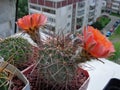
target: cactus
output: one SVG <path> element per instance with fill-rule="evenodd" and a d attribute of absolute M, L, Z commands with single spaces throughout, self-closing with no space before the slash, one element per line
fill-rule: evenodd
<path fill-rule="evenodd" d="M 82 58 L 81 55 L 76 55 L 76 53 L 79 47 L 79 45 L 71 40 L 69 37 L 70 36 L 63 36 L 61 37 L 57 36 L 57 38 L 51 40 L 46 42 L 45 45 L 44 49 L 41 50 L 40 53 L 41 58 L 40 58 L 38 67 L 39 77 L 40 78 L 37 83 L 39 83 L 40 86 L 38 87 L 42 87 L 42 90 L 73 90 L 78 90 L 80 87 L 88 77 L 86 77 L 86 74 L 82 71 L 78 72 L 79 70 L 79 69 L 77 61 L 78 57 L 81 58 Z M 80 45 L 80 42 L 79 43 Z M 84 81 L 81 81 L 82 80 Z M 44 89 L 43 88 L 44 86 Z"/>
<path fill-rule="evenodd" d="M 19 68 L 23 69 L 25 64 L 27 64 L 25 63 L 32 61 L 29 59 L 33 58 L 33 53 L 32 55 L 33 51 L 32 49 L 33 47 L 32 46 L 27 40 L 20 37 L 10 37 L 12 38 L 8 38 L 6 39 L 1 41 L 0 44 L 0 57 L 1 55 L 4 59 L 6 61 L 10 59 L 12 61 L 7 61 L 14 65 L 18 68 Z"/>

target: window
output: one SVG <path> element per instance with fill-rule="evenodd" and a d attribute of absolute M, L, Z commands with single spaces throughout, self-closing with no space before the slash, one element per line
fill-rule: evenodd
<path fill-rule="evenodd" d="M 55 32 L 55 27 L 54 27 L 50 25 L 46 25 L 46 29 L 50 30 L 51 31 Z"/>
<path fill-rule="evenodd" d="M 40 10 L 42 9 L 38 6 L 32 5 L 30 5 L 30 8 L 38 10 Z"/>
<path fill-rule="evenodd" d="M 76 23 L 76 29 L 80 29 L 82 27 L 83 23 L 83 21 L 84 17 L 80 17 L 82 18 L 77 18 Z"/>
<path fill-rule="evenodd" d="M 95 6 L 90 6 L 90 10 L 91 10 L 95 9 Z"/>
<path fill-rule="evenodd" d="M 33 12 L 28 13 L 31 14 L 33 14 Z"/>
<path fill-rule="evenodd" d="M 72 7 L 70 6 L 68 6 L 68 10 L 71 10 Z"/>
<path fill-rule="evenodd" d="M 56 14 L 55 10 L 47 9 L 48 8 L 43 8 L 42 11 L 53 14 Z"/>
<path fill-rule="evenodd" d="M 95 19 L 93 18 L 89 18 L 88 21 L 89 22 L 93 21 Z"/>
<path fill-rule="evenodd" d="M 115 1 L 112 3 L 118 3 L 119 5 L 120 1 Z"/>
<path fill-rule="evenodd" d="M 85 6 L 85 2 L 79 2 L 78 4 L 78 8 L 81 8 Z"/>
<path fill-rule="evenodd" d="M 67 23 L 67 27 L 71 26 L 70 25 L 70 23 Z"/>
<path fill-rule="evenodd" d="M 80 16 L 84 14 L 85 10 L 80 10 L 82 11 L 77 11 L 77 15 Z"/>
<path fill-rule="evenodd" d="M 71 15 L 68 15 L 68 18 L 71 18 Z"/>
<path fill-rule="evenodd" d="M 90 12 L 89 14 L 89 18 L 90 17 L 95 15 L 95 12 Z"/>
<path fill-rule="evenodd" d="M 51 17 L 48 17 L 48 22 L 54 22 L 55 24 L 55 19 Z"/>
<path fill-rule="evenodd" d="M 117 7 L 119 6 L 113 5 L 111 6 L 116 7 Z"/>

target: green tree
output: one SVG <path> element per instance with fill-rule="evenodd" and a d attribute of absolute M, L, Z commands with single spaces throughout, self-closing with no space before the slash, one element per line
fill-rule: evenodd
<path fill-rule="evenodd" d="M 18 15 L 17 19 L 18 18 L 24 17 L 23 16 L 28 14 L 28 0 L 18 0 L 18 5 L 17 9 L 18 7 L 18 12 L 17 17 Z"/>
<path fill-rule="evenodd" d="M 97 22 L 94 23 L 90 26 L 94 26 L 92 27 L 99 29 L 97 30 L 102 30 L 103 28 L 102 24 L 101 23 L 97 21 Z"/>

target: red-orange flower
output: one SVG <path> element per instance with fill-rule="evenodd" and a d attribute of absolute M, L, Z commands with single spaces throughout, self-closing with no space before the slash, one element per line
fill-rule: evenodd
<path fill-rule="evenodd" d="M 101 34 L 99 30 L 92 28 L 94 27 L 89 26 L 88 27 L 84 29 L 83 33 L 84 39 L 84 49 L 90 53 L 92 55 L 97 58 L 105 58 L 109 56 L 114 52 L 115 52 L 113 44 L 103 35 Z"/>
<path fill-rule="evenodd" d="M 36 30 L 41 26 L 45 25 L 46 21 L 47 21 L 47 17 L 46 16 L 42 14 L 36 14 L 38 13 L 35 14 L 27 15 L 22 18 L 18 19 L 17 25 L 22 29 L 26 31 L 35 30 Z"/>
<path fill-rule="evenodd" d="M 37 43 L 38 45 L 42 45 L 41 38 L 39 31 L 39 27 L 43 26 L 43 24 L 44 26 L 47 20 L 47 17 L 46 16 L 42 14 L 36 14 L 38 13 L 35 14 L 27 15 L 22 18 L 18 19 L 18 23 L 17 21 L 18 26 L 22 29 L 28 34 L 29 34 L 33 41 Z"/>

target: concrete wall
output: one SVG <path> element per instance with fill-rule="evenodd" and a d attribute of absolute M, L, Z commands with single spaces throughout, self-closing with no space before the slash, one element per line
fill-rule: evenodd
<path fill-rule="evenodd" d="M 15 19 L 15 1 L 17 0 L 0 0 L 0 38 L 4 38 L 8 36 L 9 36 L 14 33 L 14 29 Z"/>
<path fill-rule="evenodd" d="M 69 6 L 62 7 L 56 10 L 57 11 L 56 14 L 56 33 L 60 33 L 61 31 L 65 33 L 70 32 L 71 32 L 71 28 L 72 18 L 72 5 L 67 5 Z"/>
<path fill-rule="evenodd" d="M 100 18 L 102 7 L 102 1 L 101 0 L 97 0 L 96 5 L 95 18 L 95 22 L 99 16 Z"/>

